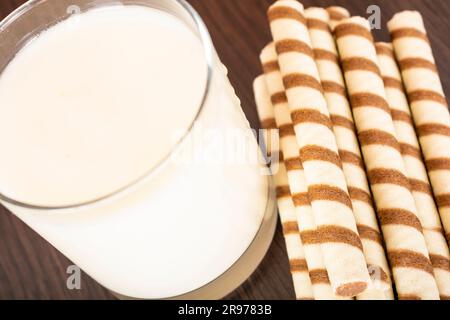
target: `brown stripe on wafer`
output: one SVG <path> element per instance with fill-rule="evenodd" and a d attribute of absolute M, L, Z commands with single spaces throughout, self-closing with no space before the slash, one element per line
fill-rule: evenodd
<path fill-rule="evenodd" d="M 348 16 L 344 14 L 335 8 L 333 7 L 329 7 L 325 10 L 328 12 L 330 19 L 331 20 L 340 21 L 346 18 L 348 18 Z"/>
<path fill-rule="evenodd" d="M 396 40 L 400 38 L 407 37 L 412 37 L 417 38 L 423 40 L 429 44 L 430 44 L 429 40 L 427 35 L 421 31 L 414 28 L 398 28 L 400 29 L 393 30 L 391 33 L 392 40 Z"/>
<path fill-rule="evenodd" d="M 395 55 L 393 50 L 387 46 L 379 43 L 375 43 L 375 46 L 377 55 L 385 55 L 393 59 L 395 59 Z"/>
<path fill-rule="evenodd" d="M 295 136 L 295 133 L 294 128 L 292 124 L 286 124 L 279 127 L 279 134 L 280 138 L 286 137 L 289 136 Z"/>
<path fill-rule="evenodd" d="M 362 107 L 371 107 L 378 108 L 384 111 L 390 115 L 391 115 L 391 111 L 387 102 L 384 98 L 378 95 L 371 93 L 365 92 L 361 92 L 363 93 L 356 93 L 351 95 L 350 98 L 352 106 L 353 110 L 354 109 Z"/>
<path fill-rule="evenodd" d="M 296 207 L 303 206 L 309 206 L 310 204 L 309 194 L 306 192 L 302 193 L 295 193 L 292 197 L 293 202 Z"/>
<path fill-rule="evenodd" d="M 341 296 L 346 296 L 350 297 L 354 296 L 359 293 L 364 292 L 364 291 L 367 287 L 368 286 L 366 282 L 362 282 L 356 281 L 358 282 L 355 282 L 344 284 L 336 288 L 336 294 L 340 295 Z"/>
<path fill-rule="evenodd" d="M 374 40 L 371 32 L 362 26 L 358 24 L 354 23 L 341 23 L 335 28 L 334 32 L 336 39 L 347 36 L 352 35 L 361 37 L 365 38 L 370 41 L 373 42 Z"/>
<path fill-rule="evenodd" d="M 319 236 L 316 231 L 317 230 L 307 230 L 299 232 L 303 243 L 306 244 L 312 245 L 321 243 L 321 240 Z"/>
<path fill-rule="evenodd" d="M 372 61 L 366 58 L 360 57 L 354 57 L 350 58 L 342 59 L 341 63 L 343 71 L 345 72 L 358 71 L 367 71 L 372 72 L 380 76 L 381 76 L 381 74 L 378 65 L 376 64 Z"/>
<path fill-rule="evenodd" d="M 314 109 L 302 109 L 300 110 L 296 110 L 291 113 L 292 120 L 294 125 L 306 123 L 312 123 L 319 124 L 325 126 L 331 130 L 332 130 L 332 124 L 330 118 L 318 111 Z"/>
<path fill-rule="evenodd" d="M 361 146 L 378 145 L 388 146 L 394 148 L 400 152 L 401 152 L 400 146 L 395 136 L 387 132 L 375 129 L 363 131 L 358 135 Z"/>
<path fill-rule="evenodd" d="M 446 125 L 444 125 L 436 123 L 428 123 L 430 124 L 425 124 L 417 126 L 417 133 L 419 137 L 422 137 L 435 134 L 438 135 L 442 135 L 450 137 L 450 128 Z"/>
<path fill-rule="evenodd" d="M 422 58 L 407 58 L 403 59 L 398 62 L 401 70 L 404 71 L 410 69 L 417 68 L 421 68 L 428 69 L 432 71 L 437 73 L 437 69 L 435 64 L 434 63 L 429 61 Z"/>
<path fill-rule="evenodd" d="M 426 166 L 429 172 L 433 171 L 442 170 L 450 170 L 450 158 L 434 158 L 436 159 L 431 159 L 426 161 Z"/>
<path fill-rule="evenodd" d="M 301 157 L 294 157 L 296 158 L 292 158 L 286 159 L 284 160 L 286 168 L 287 171 L 298 170 L 302 170 L 303 168 L 300 158 Z"/>
<path fill-rule="evenodd" d="M 344 243 L 352 246 L 362 250 L 362 244 L 359 235 L 355 232 L 347 228 L 342 227 L 334 225 L 327 226 L 319 226 L 317 229 L 317 233 L 321 243 Z"/>
<path fill-rule="evenodd" d="M 299 230 L 297 222 L 293 221 L 287 221 L 289 222 L 284 222 L 282 225 L 283 233 L 284 235 L 293 234 L 299 234 Z"/>
<path fill-rule="evenodd" d="M 364 202 L 370 205 L 371 206 L 373 206 L 371 195 L 364 190 L 361 189 L 356 187 L 348 187 L 349 194 L 351 199 L 354 200 L 356 200 Z"/>
<path fill-rule="evenodd" d="M 440 195 L 436 196 L 436 200 L 438 207 L 443 208 L 441 207 L 446 207 L 450 206 L 450 194 L 442 194 L 444 195 Z"/>
<path fill-rule="evenodd" d="M 335 165 L 340 168 L 342 168 L 342 163 L 339 155 L 335 152 L 326 148 L 320 146 L 314 145 L 309 145 L 300 149 L 301 160 L 303 164 L 304 163 L 310 161 L 323 161 L 331 163 Z"/>
<path fill-rule="evenodd" d="M 430 254 L 430 257 L 431 263 L 435 269 L 436 268 L 437 268 L 450 272 L 450 260 L 447 258 L 441 255 L 434 254 Z"/>
<path fill-rule="evenodd" d="M 336 93 L 344 97 L 347 97 L 346 91 L 345 87 L 344 87 L 338 83 L 337 83 L 333 81 L 322 81 L 322 85 L 324 92 L 329 93 Z"/>
<path fill-rule="evenodd" d="M 285 92 L 283 91 L 284 92 L 279 92 L 274 94 L 271 96 L 271 100 L 272 104 L 276 105 L 279 104 L 283 103 L 287 103 L 287 97 Z"/>
<path fill-rule="evenodd" d="M 281 161 L 279 162 L 284 161 L 284 155 L 282 151 L 279 151 L 278 154 L 278 160 Z"/>
<path fill-rule="evenodd" d="M 311 283 L 314 284 L 329 284 L 330 282 L 327 271 L 324 269 L 313 269 L 315 270 L 310 270 L 309 275 L 310 275 Z"/>
<path fill-rule="evenodd" d="M 444 295 L 440 295 L 440 299 L 443 300 L 450 300 L 450 296 Z"/>
<path fill-rule="evenodd" d="M 291 260 L 290 261 L 290 270 L 292 273 L 301 272 L 308 272 L 307 264 L 305 260 L 306 259 L 293 259 Z"/>
<path fill-rule="evenodd" d="M 405 294 L 401 295 L 402 294 L 398 294 L 399 301 L 400 300 L 409 300 L 413 301 L 418 300 L 422 300 L 419 296 L 410 294 L 409 295 Z"/>
<path fill-rule="evenodd" d="M 261 127 L 264 129 L 268 130 L 277 129 L 276 123 L 274 118 L 268 118 L 270 119 L 265 119 L 261 121 Z"/>
<path fill-rule="evenodd" d="M 330 115 L 330 116 L 333 126 L 337 126 L 346 128 L 355 132 L 356 129 L 353 121 L 345 117 L 337 115 L 332 115 L 334 114 Z"/>
<path fill-rule="evenodd" d="M 359 167 L 363 170 L 364 170 L 364 165 L 362 160 L 360 156 L 352 152 L 345 150 L 339 150 L 339 154 L 342 162 L 345 163 L 352 164 Z"/>
<path fill-rule="evenodd" d="M 414 268 L 422 270 L 432 275 L 434 275 L 432 266 L 430 260 L 425 256 L 419 253 L 413 251 L 407 250 L 393 250 L 388 252 L 389 259 L 393 268 L 399 268 L 403 267 L 408 268 Z"/>
<path fill-rule="evenodd" d="M 290 7 L 286 6 L 273 6 L 268 10 L 268 14 L 269 22 L 272 22 L 279 19 L 290 19 L 295 20 L 305 25 L 306 27 L 306 20 L 302 13 Z"/>
<path fill-rule="evenodd" d="M 330 51 L 322 49 L 314 49 L 313 51 L 315 59 L 318 60 L 326 60 L 339 64 L 338 60 L 338 56 L 334 53 Z"/>
<path fill-rule="evenodd" d="M 314 54 L 312 48 L 306 43 L 299 40 L 289 39 L 285 39 L 287 40 L 281 40 L 275 43 L 277 53 L 280 55 L 286 53 L 294 52 L 301 53 L 308 56 L 312 58 L 314 58 Z"/>
<path fill-rule="evenodd" d="M 275 71 L 279 71 L 280 69 L 278 62 L 279 61 L 272 61 L 263 64 L 263 72 L 267 74 Z"/>
<path fill-rule="evenodd" d="M 394 121 L 400 121 L 405 122 L 413 126 L 414 126 L 412 118 L 410 114 L 404 111 L 399 110 L 395 109 L 391 109 L 391 114 Z"/>
<path fill-rule="evenodd" d="M 428 100 L 434 101 L 442 104 L 446 106 L 447 106 L 447 102 L 445 97 L 439 93 L 434 91 L 428 90 L 414 90 L 416 91 L 409 92 L 408 96 L 411 103 L 419 101 Z"/>
<path fill-rule="evenodd" d="M 411 190 L 415 192 L 419 192 L 427 194 L 430 196 L 432 196 L 432 192 L 431 187 L 428 182 L 424 182 L 420 180 L 414 179 L 410 178 L 412 179 L 409 179 L 411 187 Z"/>
<path fill-rule="evenodd" d="M 423 232 L 422 226 L 417 216 L 413 213 L 407 210 L 398 208 L 391 208 L 389 209 L 379 209 L 378 214 L 379 220 L 381 225 L 399 225 L 408 226 L 416 229 L 420 232 Z"/>
<path fill-rule="evenodd" d="M 349 195 L 343 190 L 339 188 L 333 186 L 325 185 L 313 185 L 308 188 L 309 195 L 311 202 L 318 201 L 333 201 L 341 203 L 346 206 L 352 209 L 352 204 Z"/>
<path fill-rule="evenodd" d="M 277 186 L 276 188 L 276 192 L 277 198 L 291 197 L 291 194 L 289 186 Z"/>
<path fill-rule="evenodd" d="M 320 82 L 318 80 L 311 76 L 306 74 L 296 73 L 294 74 L 290 74 L 284 77 L 283 78 L 283 82 L 285 86 L 286 89 L 290 89 L 298 87 L 306 87 L 318 90 L 318 91 L 323 92 L 322 86 Z"/>
<path fill-rule="evenodd" d="M 361 239 L 367 239 L 376 242 L 381 245 L 382 245 L 382 237 L 379 231 L 376 230 L 369 226 L 361 224 L 357 225 L 358 232 Z"/>
<path fill-rule="evenodd" d="M 321 20 L 313 18 L 307 18 L 307 25 L 308 29 L 312 29 L 323 30 L 329 32 L 330 32 L 330 30 L 328 25 L 329 24 Z"/>
<path fill-rule="evenodd" d="M 377 280 L 380 280 L 384 282 L 390 283 L 390 278 L 383 269 L 382 267 L 372 264 L 368 264 L 368 268 L 371 276 L 372 278 L 376 277 Z"/>
<path fill-rule="evenodd" d="M 406 155 L 414 157 L 420 160 L 422 160 L 422 155 L 420 149 L 416 147 L 406 143 L 400 143 L 400 146 L 402 155 Z"/>
<path fill-rule="evenodd" d="M 399 80 L 395 78 L 386 76 L 384 76 L 383 79 L 384 84 L 386 88 L 392 88 L 397 89 L 403 92 L 404 88 L 403 87 L 403 83 Z"/>
<path fill-rule="evenodd" d="M 392 169 L 380 168 L 369 170 L 368 175 L 370 181 L 372 185 L 379 184 L 392 184 L 404 187 L 405 188 L 410 189 L 410 185 L 408 179 L 404 174 L 399 171 Z"/>

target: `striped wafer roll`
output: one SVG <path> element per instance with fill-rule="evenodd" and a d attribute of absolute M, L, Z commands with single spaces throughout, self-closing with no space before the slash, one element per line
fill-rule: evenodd
<path fill-rule="evenodd" d="M 373 287 L 361 298 L 368 299 L 387 299 L 388 295 L 385 291 L 392 291 L 389 269 L 376 216 L 357 137 L 350 105 L 347 97 L 344 79 L 339 64 L 335 41 L 328 26 L 329 18 L 327 11 L 321 8 L 308 8 L 305 13 L 315 58 L 332 122 L 336 138 L 351 199 L 359 233 L 362 241 L 364 254 L 372 277 Z"/>
<path fill-rule="evenodd" d="M 425 166 L 422 158 L 418 140 L 415 131 L 407 98 L 404 92 L 401 75 L 395 60 L 392 44 L 388 43 L 375 43 L 380 70 L 384 81 L 387 100 L 390 108 L 402 154 L 406 167 L 406 171 L 410 182 L 418 213 L 419 218 L 423 227 L 423 231 L 430 257 L 434 270 L 435 277 L 440 293 L 441 299 L 450 299 L 450 267 L 449 250 L 444 235 L 437 208 L 434 201 Z"/>
<path fill-rule="evenodd" d="M 342 21 L 336 26 L 335 31 L 341 61 L 352 106 L 353 113 L 373 195 L 376 203 L 378 217 L 380 221 L 397 290 L 400 299 L 439 299 L 439 295 L 420 222 L 401 153 L 389 107 L 386 101 L 386 96 L 383 81 L 380 74 L 376 52 L 368 21 L 360 17 L 353 17 Z"/>
<path fill-rule="evenodd" d="M 411 11 L 406 11 L 395 15 L 388 24 L 393 42 L 394 48 L 401 70 L 405 87 L 407 92 L 413 116 L 434 194 L 445 231 L 448 243 L 450 246 L 450 116 L 447 103 L 437 69 L 428 37 L 420 13 Z"/>
<path fill-rule="evenodd" d="M 325 9 L 327 11 L 329 15 L 329 19 L 328 23 L 332 31 L 334 29 L 338 23 L 342 20 L 350 17 L 350 13 L 349 12 L 346 8 L 338 6 L 331 6 Z"/>
<path fill-rule="evenodd" d="M 281 160 L 277 165 L 277 169 L 274 178 L 276 186 L 278 208 L 287 250 L 294 287 L 297 299 L 302 300 L 312 300 L 313 296 L 312 287 L 307 266 L 304 255 L 303 246 L 299 234 L 297 218 L 288 183 L 285 165 Z M 254 93 L 259 116 L 263 129 L 269 130 L 276 130 L 273 107 L 268 93 L 264 76 L 260 76 L 254 80 Z M 268 153 L 279 152 L 279 150 L 273 150 L 275 145 L 271 143 L 269 137 L 273 137 L 269 131 L 265 137 L 267 149 Z"/>
<path fill-rule="evenodd" d="M 320 244 L 317 238 L 316 227 L 312 210 L 309 199 L 307 187 L 301 162 L 299 155 L 299 150 L 294 131 L 281 74 L 278 65 L 278 58 L 275 50 L 275 46 L 272 42 L 262 50 L 261 57 L 261 62 L 266 75 L 265 77 L 268 90 L 274 107 L 275 121 L 280 133 L 280 146 L 284 155 L 288 179 L 297 214 L 299 229 L 304 248 L 305 256 L 308 267 L 313 288 L 314 296 L 316 300 L 334 300 L 339 298 L 334 293 L 331 287 L 328 275 L 323 260 Z"/>
<path fill-rule="evenodd" d="M 272 34 L 274 38 L 289 107 L 303 166 L 322 251 L 331 284 L 337 295 L 344 296 L 354 296 L 366 290 L 370 283 L 370 279 L 362 249 L 362 244 L 357 229 L 336 142 L 312 50 L 302 6 L 299 2 L 290 0 L 281 0 L 272 5 L 268 12 Z"/>

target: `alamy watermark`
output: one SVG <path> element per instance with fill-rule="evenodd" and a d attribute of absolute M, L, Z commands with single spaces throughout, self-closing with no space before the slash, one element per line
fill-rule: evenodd
<path fill-rule="evenodd" d="M 66 273 L 69 275 L 66 281 L 66 285 L 69 290 L 81 290 L 81 277 L 82 273 L 80 268 L 75 265 L 71 265 L 67 268 Z"/>
<path fill-rule="evenodd" d="M 368 18 L 367 18 L 370 24 L 372 30 L 373 29 L 381 29 L 381 8 L 377 5 L 371 5 L 367 8 L 366 13 L 369 14 Z"/>
<path fill-rule="evenodd" d="M 257 130 L 241 128 L 228 127 L 218 128 L 205 127 L 201 122 L 196 122 L 190 132 L 186 136 L 178 147 L 171 153 L 170 160 L 172 163 L 178 166 L 188 165 L 193 166 L 213 166 L 260 165 L 262 175 L 270 175 L 271 173 L 267 166 L 271 165 L 272 173 L 276 173 L 278 169 L 279 152 L 269 150 L 279 150 L 279 137 L 278 130 Z M 173 132 L 172 140 L 175 145 L 186 132 L 179 130 Z M 258 141 L 261 146 L 258 146 Z"/>
<path fill-rule="evenodd" d="M 72 5 L 68 6 L 66 10 L 67 14 L 71 15 L 80 14 L 81 12 L 81 8 L 79 6 L 75 5 Z"/>

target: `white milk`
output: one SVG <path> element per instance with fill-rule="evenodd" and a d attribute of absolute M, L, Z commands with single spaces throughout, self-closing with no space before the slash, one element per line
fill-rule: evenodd
<path fill-rule="evenodd" d="M 170 153 L 174 145 L 174 131 L 187 130 L 198 112 L 206 85 L 207 69 L 202 43 L 193 32 L 173 16 L 154 9 L 136 6 L 112 6 L 89 11 L 55 25 L 32 40 L 20 51 L 0 76 L 0 143 L 2 150 L 0 161 L 0 192 L 13 199 L 30 204 L 45 206 L 63 206 L 92 200 L 108 195 L 139 179 Z M 73 210 L 51 211 L 32 210 L 6 204 L 13 212 L 91 276 L 109 289 L 126 296 L 141 298 L 156 298 L 176 296 L 201 287 L 219 276 L 238 260 L 251 243 L 261 225 L 267 202 L 268 182 L 257 164 L 223 164 L 205 163 L 198 165 L 168 161 L 157 173 L 128 191 L 105 202 Z M 204 127 L 228 129 L 248 129 L 248 124 L 218 61 L 210 95 L 199 120 Z M 253 139 L 248 148 L 256 153 L 257 145 Z"/>

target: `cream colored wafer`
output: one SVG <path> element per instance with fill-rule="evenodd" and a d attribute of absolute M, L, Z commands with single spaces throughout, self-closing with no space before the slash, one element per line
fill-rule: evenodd
<path fill-rule="evenodd" d="M 370 279 L 362 249 L 362 244 L 358 233 L 350 199 L 332 126 L 314 58 L 302 6 L 299 2 L 290 0 L 281 0 L 270 6 L 268 13 L 272 34 L 274 38 L 284 85 L 298 144 L 316 224 L 318 237 L 331 284 L 337 295 L 344 296 L 354 296 L 365 291 L 370 283 Z"/>
<path fill-rule="evenodd" d="M 297 299 L 302 300 L 313 300 L 312 286 L 307 265 L 305 260 L 303 246 L 300 238 L 297 218 L 288 183 L 286 169 L 284 164 L 281 160 L 276 166 L 274 177 L 276 188 L 278 208 L 287 250 L 294 287 Z M 273 107 L 268 93 L 264 76 L 260 76 L 254 80 L 254 91 L 255 99 L 262 127 L 268 131 L 276 130 Z M 275 149 L 275 143 L 270 143 L 269 137 L 273 137 L 272 132 L 266 132 L 265 138 L 267 150 L 270 154 L 280 151 Z"/>
<path fill-rule="evenodd" d="M 375 44 L 381 73 L 385 86 L 387 101 L 391 109 L 391 113 L 393 118 L 397 136 L 401 149 L 406 168 L 407 175 L 410 181 L 411 186 L 417 209 L 419 218 L 423 227 L 423 231 L 433 268 L 441 299 L 450 299 L 450 267 L 449 250 L 444 235 L 438 211 L 434 201 L 425 166 L 422 158 L 418 140 L 415 131 L 407 98 L 404 91 L 400 73 L 395 60 L 392 44 L 379 42 Z"/>
<path fill-rule="evenodd" d="M 266 75 L 265 77 L 268 90 L 274 107 L 275 121 L 280 133 L 280 146 L 284 155 L 288 179 L 297 214 L 300 233 L 304 248 L 305 256 L 308 267 L 313 288 L 314 296 L 316 300 L 331 300 L 340 299 L 334 293 L 331 287 L 328 275 L 323 260 L 320 244 L 317 238 L 316 227 L 312 210 L 309 199 L 307 187 L 301 162 L 299 155 L 299 148 L 296 140 L 281 74 L 278 65 L 277 55 L 275 50 L 275 46 L 272 42 L 264 48 L 261 54 L 261 62 Z"/>
<path fill-rule="evenodd" d="M 381 225 L 398 294 L 400 299 L 439 299 L 439 292 L 434 278 L 433 271 L 414 200 L 411 191 L 395 130 L 389 107 L 386 101 L 386 96 L 383 81 L 380 74 L 376 52 L 368 20 L 360 17 L 354 17 L 341 21 L 336 27 L 334 32 L 337 42 L 341 61 L 352 106 L 354 118 L 374 199 L 376 203 L 378 217 Z"/>
<path fill-rule="evenodd" d="M 446 234 L 448 244 L 450 245 L 450 116 L 447 103 L 436 66 L 432 51 L 420 13 L 412 11 L 405 11 L 395 15 L 388 25 L 393 41 L 394 48 L 401 70 L 405 87 L 407 92 L 413 116 L 434 194 L 438 207 L 440 215 Z"/>
<path fill-rule="evenodd" d="M 326 9 L 329 15 L 329 22 L 328 22 L 331 29 L 332 30 L 334 30 L 335 26 L 342 20 L 350 17 L 350 13 L 349 12 L 346 8 L 338 6 L 331 6 L 327 8 Z"/>
<path fill-rule="evenodd" d="M 392 288 L 389 269 L 376 216 L 357 137 L 350 105 L 347 99 L 345 84 L 339 64 L 335 42 L 328 25 L 330 20 L 327 10 L 321 8 L 308 8 L 305 12 L 306 18 L 315 58 L 328 107 L 331 117 L 336 138 L 351 199 L 359 233 L 362 241 L 364 253 L 372 279 L 372 289 L 357 298 L 359 299 L 388 299 L 392 294 Z"/>

